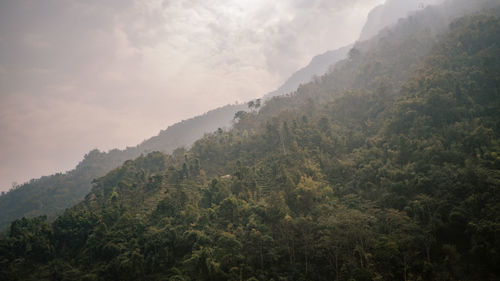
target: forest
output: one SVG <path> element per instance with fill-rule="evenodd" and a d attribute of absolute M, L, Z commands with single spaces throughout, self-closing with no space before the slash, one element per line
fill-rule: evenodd
<path fill-rule="evenodd" d="M 238 111 L 246 108 L 245 104 L 235 104 L 221 107 L 196 117 L 179 122 L 162 131 L 158 135 L 148 139 L 136 146 L 123 149 L 114 149 L 107 152 L 103 152 L 96 149 L 89 151 L 75 168 L 67 172 L 41 177 L 17 186 L 0 196 L 0 232 L 6 230 L 11 222 L 18 218 L 46 215 L 51 222 L 66 209 L 80 202 L 90 191 L 92 187 L 92 180 L 103 176 L 120 165 L 127 160 L 133 159 L 145 153 L 156 151 L 170 153 L 177 147 L 190 145 L 196 140 L 202 137 L 205 133 L 213 131 L 220 127 L 229 127 L 233 116 Z"/>
<path fill-rule="evenodd" d="M 399 22 L 397 26 L 382 33 L 374 40 L 354 45 L 348 58 L 333 66 L 327 74 L 299 87 L 294 93 L 272 98 L 260 107 L 237 112 L 233 129 L 219 129 L 197 140 L 189 149 L 179 148 L 168 154 L 153 152 L 131 160 L 94 181 L 92 189 L 81 201 L 50 223 L 45 216 L 15 220 L 0 241 L 0 276 L 5 280 L 366 280 L 500 280 L 500 272 L 500 12 L 498 8 L 455 19 L 442 30 L 429 28 L 443 11 L 429 9 Z"/>

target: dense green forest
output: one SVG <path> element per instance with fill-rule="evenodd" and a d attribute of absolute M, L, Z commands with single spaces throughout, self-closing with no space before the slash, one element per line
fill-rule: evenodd
<path fill-rule="evenodd" d="M 222 107 L 193 118 L 175 124 L 153 137 L 134 147 L 129 147 L 123 150 L 116 149 L 106 152 L 91 150 L 73 170 L 39 178 L 14 187 L 8 192 L 0 196 L 0 232 L 5 231 L 10 223 L 17 218 L 44 215 L 51 221 L 66 209 L 81 201 L 92 187 L 92 180 L 101 177 L 127 160 L 133 159 L 145 153 L 156 151 L 170 153 L 176 148 L 189 146 L 206 133 L 212 132 L 219 128 L 231 127 L 234 114 L 246 108 L 245 104 L 236 104 Z M 451 20 L 459 15 L 469 13 L 489 5 L 494 7 L 496 0 L 456 0 L 447 4 L 440 9 L 426 8 L 426 18 L 419 16 L 418 24 L 406 22 L 406 27 L 400 26 L 399 30 L 387 29 L 374 39 L 356 43 L 356 50 L 367 51 L 378 49 L 380 53 L 370 55 L 373 57 L 383 56 L 385 61 L 399 67 L 398 71 L 393 70 L 389 79 L 404 82 L 406 76 L 414 70 L 415 65 L 421 57 L 427 53 L 439 34 L 443 33 Z M 294 91 L 300 84 L 310 81 L 312 76 L 324 74 L 329 66 L 346 57 L 348 49 L 344 47 L 314 57 L 310 64 L 296 72 L 277 90 L 265 96 L 270 97 L 284 94 Z M 366 66 L 349 63 L 350 69 L 343 65 L 338 73 L 329 76 L 328 85 L 323 92 L 329 98 L 334 88 L 337 93 L 347 89 L 378 87 L 374 78 L 366 79 L 367 75 L 359 76 L 359 70 L 374 72 L 380 68 L 380 61 L 373 60 L 371 66 Z M 405 0 L 405 6 L 398 0 L 389 0 L 374 9 L 368 18 L 360 38 L 365 39 L 370 37 L 378 31 L 384 29 L 388 24 L 405 15 L 405 13 L 418 5 L 418 0 Z M 397 49 L 404 46 L 393 46 L 385 51 L 381 50 L 379 44 L 395 34 L 405 35 L 405 29 L 411 30 L 411 28 L 417 28 L 421 34 L 417 35 L 418 41 L 405 40 L 406 45 L 416 53 L 405 52 L 404 57 L 394 57 L 386 56 L 392 52 L 398 53 Z M 292 104 L 281 101 L 278 107 L 267 106 L 267 115 L 276 113 Z M 301 96 L 302 97 L 314 92 L 309 88 L 309 93 Z M 316 94 L 315 100 L 319 102 Z"/>
<path fill-rule="evenodd" d="M 0 197 L 0 231 L 4 231 L 13 220 L 23 217 L 33 217 L 41 215 L 48 215 L 49 222 L 66 209 L 81 201 L 90 190 L 92 180 L 101 177 L 127 160 L 133 159 L 144 153 L 156 151 L 170 153 L 177 147 L 188 147 L 206 133 L 212 132 L 219 128 L 230 128 L 235 113 L 246 108 L 245 104 L 236 104 L 234 105 L 227 105 L 173 125 L 135 147 L 129 147 L 123 150 L 116 149 L 106 152 L 95 150 L 90 151 L 74 169 L 67 172 L 42 177 L 14 187 L 8 192 Z M 308 65 L 293 74 L 276 90 L 267 94 L 265 98 L 287 94 L 296 90 L 299 85 L 311 81 L 312 76 L 320 76 L 326 73 L 330 66 L 345 58 L 352 45 L 329 51 L 314 57 Z M 417 6 L 417 0 L 405 0 L 407 5 L 401 6 L 400 0 L 390 0 L 375 8 L 370 14 L 375 14 L 368 18 L 360 38 L 368 38 L 398 18 L 403 17 L 408 10 Z M 442 23 L 434 23 L 434 26 L 446 26 L 446 20 Z M 380 17 L 386 19 L 381 22 Z"/>
<path fill-rule="evenodd" d="M 134 147 L 129 147 L 123 150 L 115 149 L 105 152 L 95 149 L 86 154 L 83 160 L 72 170 L 65 173 L 60 173 L 35 179 L 15 187 L 0 197 L 0 232 L 5 230 L 12 221 L 18 218 L 45 215 L 51 220 L 68 208 L 80 202 L 91 189 L 93 179 L 101 177 L 127 160 L 133 159 L 143 154 L 155 151 L 170 153 L 176 148 L 190 145 L 205 134 L 220 128 L 230 127 L 232 118 L 237 111 L 247 108 L 245 104 L 237 104 L 233 105 L 227 105 L 208 112 L 204 114 L 175 124 L 162 131 L 157 135 Z"/>
<path fill-rule="evenodd" d="M 349 53 L 349 58 L 336 65 L 329 73 L 300 88 L 293 94 L 271 99 L 259 110 L 238 112 L 234 129 L 218 130 L 196 141 L 191 149 L 177 149 L 170 155 L 154 152 L 129 161 L 97 180 L 85 199 L 49 224 L 44 217 L 15 220 L 0 244 L 0 276 L 8 280 L 500 280 L 500 246 L 500 28 L 499 9 L 454 20 L 445 34 L 429 28 L 451 9 L 425 9 L 405 20 L 373 41 L 358 44 Z"/>

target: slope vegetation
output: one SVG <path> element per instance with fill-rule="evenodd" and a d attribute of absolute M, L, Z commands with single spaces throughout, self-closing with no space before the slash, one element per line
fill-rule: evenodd
<path fill-rule="evenodd" d="M 85 201 L 67 211 L 49 226 L 42 218 L 16 220 L 10 227 L 9 235 L 0 241 L 0 272 L 8 280 L 498 280 L 500 276 L 499 204 L 500 172 L 500 21 L 497 8 L 488 15 L 466 17 L 453 22 L 448 32 L 436 41 L 425 29 L 430 10 L 400 23 L 384 41 L 367 49 L 361 48 L 329 74 L 301 88 L 292 95 L 273 99 L 258 112 L 243 114 L 233 130 L 212 133 L 197 141 L 190 150 L 177 150 L 172 154 L 152 153 L 130 161 L 97 180 Z"/>
<path fill-rule="evenodd" d="M 124 150 L 115 149 L 108 152 L 101 152 L 97 150 L 90 151 L 74 169 L 65 173 L 61 173 L 32 180 L 11 190 L 0 197 L 0 231 L 4 230 L 13 220 L 22 217 L 31 217 L 46 215 L 51 219 L 62 213 L 66 209 L 81 201 L 90 190 L 92 180 L 101 177 L 127 160 L 134 159 L 142 154 L 157 151 L 168 153 L 179 147 L 188 147 L 196 140 L 200 138 L 206 133 L 212 132 L 220 128 L 229 127 L 236 112 L 246 108 L 246 105 L 229 105 L 210 111 L 205 114 L 177 123 L 162 131 L 158 135 L 147 140 L 135 147 L 130 147 Z"/>
<path fill-rule="evenodd" d="M 235 113 L 245 109 L 245 105 L 230 105 L 210 111 L 203 115 L 177 123 L 154 137 L 137 146 L 121 150 L 116 149 L 108 152 L 101 152 L 97 150 L 90 151 L 76 168 L 70 171 L 40 178 L 21 185 L 0 197 L 0 231 L 5 229 L 12 220 L 22 217 L 32 217 L 40 215 L 47 215 L 50 220 L 57 216 L 65 209 L 81 201 L 90 190 L 92 180 L 101 177 L 127 160 L 133 159 L 144 153 L 159 151 L 169 153 L 176 148 L 190 145 L 205 134 L 230 125 Z M 313 58 L 309 64 L 295 73 L 280 87 L 275 91 L 268 94 L 266 98 L 292 93 L 302 84 L 306 84 L 314 77 L 324 75 L 332 65 L 346 58 L 352 45 L 332 51 L 326 52 Z M 400 0 L 390 0 L 373 10 L 367 21 L 366 26 L 361 36 L 361 40 L 368 39 L 384 28 L 395 23 L 398 18 L 403 17 L 409 11 L 417 8 L 420 2 L 412 0 L 410 4 Z M 426 42 L 427 48 L 420 47 L 414 49 L 420 51 L 420 57 L 432 46 L 432 38 L 446 27 L 450 17 L 455 17 L 458 9 L 473 10 L 476 6 L 483 5 L 485 1 L 481 0 L 479 4 L 470 3 L 457 5 L 448 8 L 450 16 L 446 16 L 442 13 L 437 17 L 429 16 L 427 26 L 430 30 L 434 30 Z M 335 83 L 347 89 L 352 87 L 352 83 L 348 85 L 340 83 L 342 79 L 337 79 Z M 358 43 L 356 49 L 363 45 L 365 49 L 373 48 L 366 43 Z M 370 42 L 377 42 L 388 35 L 382 35 Z M 408 73 L 409 66 L 405 65 L 402 73 Z M 417 60 L 417 56 L 410 56 L 413 62 Z M 424 3 L 432 3 L 439 0 L 429 0 Z M 370 71 L 377 71 L 376 67 Z M 350 74 L 344 71 L 346 75 Z"/>

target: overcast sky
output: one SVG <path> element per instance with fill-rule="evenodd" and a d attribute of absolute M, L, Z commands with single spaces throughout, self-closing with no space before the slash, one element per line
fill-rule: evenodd
<path fill-rule="evenodd" d="M 94 148 L 105 150 L 134 146 L 172 124 L 225 104 L 250 100 L 273 90 L 292 73 L 309 62 L 314 55 L 348 44 L 356 40 L 370 9 L 384 0 L 164 0 L 0 0 L 0 190 L 8 190 L 14 181 L 22 183 L 32 178 L 72 169 L 82 158 L 85 153 Z"/>

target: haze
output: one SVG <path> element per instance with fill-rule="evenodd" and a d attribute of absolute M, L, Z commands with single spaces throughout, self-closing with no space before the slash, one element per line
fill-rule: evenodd
<path fill-rule="evenodd" d="M 135 145 L 171 124 L 229 103 L 242 102 L 259 97 L 273 90 L 292 73 L 309 62 L 313 55 L 351 43 L 357 39 L 368 12 L 384 0 L 283 0 L 277 1 L 255 0 L 250 1 L 234 0 L 101 1 L 1 0 L 0 8 L 0 190 L 8 190 L 14 182 L 22 183 L 32 178 L 72 169 L 86 152 L 94 148 L 105 150 Z"/>

